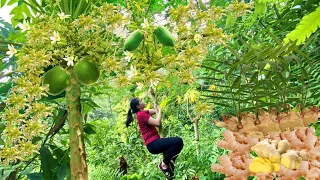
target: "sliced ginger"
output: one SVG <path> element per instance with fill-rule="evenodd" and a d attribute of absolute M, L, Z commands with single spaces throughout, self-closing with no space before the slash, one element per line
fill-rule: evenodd
<path fill-rule="evenodd" d="M 289 169 L 299 169 L 302 161 L 306 161 L 310 158 L 307 156 L 309 156 L 307 152 L 303 151 L 299 151 L 289 150 L 287 152 L 281 155 L 281 164 L 285 167 Z"/>
<path fill-rule="evenodd" d="M 288 141 L 284 140 L 279 141 L 278 146 L 278 150 L 277 147 L 275 144 L 270 144 L 267 138 L 266 140 L 261 141 L 251 148 L 257 155 L 263 158 L 269 159 L 271 162 L 278 163 L 280 162 L 281 154 L 287 151 L 290 147 Z"/>
<path fill-rule="evenodd" d="M 253 159 L 249 166 L 250 171 L 254 173 L 267 173 L 276 172 L 280 170 L 280 165 L 277 163 L 273 163 L 269 160 L 265 158 L 259 157 L 257 157 Z"/>

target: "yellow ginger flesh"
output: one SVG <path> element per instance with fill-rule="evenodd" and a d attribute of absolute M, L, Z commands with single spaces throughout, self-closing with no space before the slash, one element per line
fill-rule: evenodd
<path fill-rule="evenodd" d="M 273 163 L 269 160 L 265 158 L 257 157 L 253 159 L 249 166 L 250 171 L 254 173 L 267 173 L 276 172 L 280 170 L 280 165 L 277 163 Z"/>
<path fill-rule="evenodd" d="M 263 158 L 269 159 L 271 162 L 278 163 L 280 162 L 281 155 L 282 153 L 287 151 L 288 148 L 289 150 L 289 145 L 288 141 L 284 140 L 279 142 L 278 144 L 278 148 L 277 150 L 275 144 L 270 144 L 267 138 L 266 140 L 261 141 L 251 148 L 257 155 Z"/>

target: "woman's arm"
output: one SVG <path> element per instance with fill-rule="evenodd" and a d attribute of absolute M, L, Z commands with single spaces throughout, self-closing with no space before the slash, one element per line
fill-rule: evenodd
<path fill-rule="evenodd" d="M 148 120 L 148 124 L 151 125 L 156 126 L 160 126 L 161 122 L 161 112 L 160 107 L 156 113 L 157 113 L 157 116 L 155 120 L 154 118 L 150 116 L 150 118 Z"/>
<path fill-rule="evenodd" d="M 152 115 L 156 114 L 156 110 L 154 109 L 149 109 L 149 115 L 151 115 L 152 117 Z"/>

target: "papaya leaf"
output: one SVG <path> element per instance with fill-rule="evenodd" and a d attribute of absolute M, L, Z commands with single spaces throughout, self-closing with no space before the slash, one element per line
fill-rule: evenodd
<path fill-rule="evenodd" d="M 49 145 L 52 151 L 54 156 L 56 157 L 59 162 L 70 162 L 69 151 L 69 149 L 63 150 L 61 148 L 51 144 L 52 145 Z"/>
<path fill-rule="evenodd" d="M 20 21 L 24 19 L 25 19 L 24 14 L 29 17 L 31 16 L 31 13 L 26 4 L 23 4 L 19 5 L 12 9 L 12 12 L 11 10 L 10 15 L 14 15 L 13 16 L 11 20 L 13 26 L 16 26 L 19 22 Z"/>
<path fill-rule="evenodd" d="M 102 108 L 91 99 L 81 99 L 80 101 L 82 102 L 80 103 L 85 102 L 94 109 L 97 108 Z"/>
<path fill-rule="evenodd" d="M 67 175 L 67 165 L 68 164 L 64 163 L 63 164 L 58 166 L 56 170 L 56 174 L 58 178 L 58 180 L 64 180 Z"/>
<path fill-rule="evenodd" d="M 27 176 L 28 180 L 44 180 L 42 173 L 38 172 L 40 173 L 33 173 L 27 174 Z"/>
<path fill-rule="evenodd" d="M 96 134 L 96 131 L 94 130 L 94 126 L 90 124 L 89 125 L 88 123 L 84 125 L 84 132 L 87 134 Z"/>
<path fill-rule="evenodd" d="M 37 136 L 32 139 L 32 143 L 35 144 L 39 141 L 42 140 L 42 137 Z"/>
<path fill-rule="evenodd" d="M 27 41 L 27 31 L 21 33 L 13 32 L 9 33 L 8 38 L 6 40 L 14 42 L 18 42 L 23 43 Z"/>
<path fill-rule="evenodd" d="M 298 45 L 302 43 L 307 39 L 305 38 L 309 38 L 313 32 L 314 33 L 320 26 L 320 5 L 315 11 L 309 14 L 304 16 L 296 28 L 288 34 L 284 40 L 285 42 L 289 42 L 289 40 L 293 41 L 297 40 L 296 44 Z"/>
<path fill-rule="evenodd" d="M 16 3 L 20 0 L 9 0 L 7 5 L 9 6 L 14 4 L 15 3 Z"/>
<path fill-rule="evenodd" d="M 61 110 L 60 110 L 58 114 L 55 118 L 54 120 L 55 124 L 54 125 L 50 130 L 48 134 L 49 136 L 50 134 L 52 138 L 56 133 L 60 132 L 59 131 L 64 125 L 67 118 L 68 114 L 67 110 L 63 109 Z"/>
<path fill-rule="evenodd" d="M 82 102 L 81 105 L 81 114 L 84 115 L 88 114 L 90 112 L 96 108 L 93 108 L 92 106 L 85 102 Z"/>
<path fill-rule="evenodd" d="M 6 5 L 7 0 L 0 0 L 0 8 L 4 7 L 5 3 Z"/>
<path fill-rule="evenodd" d="M 41 167 L 43 174 L 44 179 L 56 180 L 57 179 L 53 170 L 57 167 L 57 162 L 53 157 L 50 151 L 46 146 L 42 145 L 40 149 Z"/>

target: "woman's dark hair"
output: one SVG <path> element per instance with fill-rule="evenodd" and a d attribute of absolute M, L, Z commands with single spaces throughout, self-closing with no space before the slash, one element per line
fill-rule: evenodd
<path fill-rule="evenodd" d="M 135 113 L 136 113 L 140 110 L 136 107 L 139 105 L 139 99 L 137 98 L 135 98 L 131 100 L 130 104 L 130 108 L 127 115 L 126 125 L 127 127 L 130 126 L 131 122 L 133 121 L 133 117 L 132 114 Z"/>

